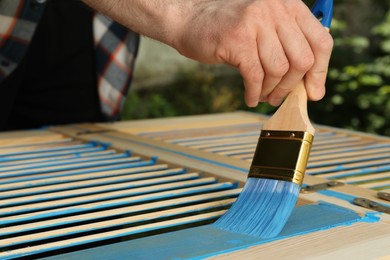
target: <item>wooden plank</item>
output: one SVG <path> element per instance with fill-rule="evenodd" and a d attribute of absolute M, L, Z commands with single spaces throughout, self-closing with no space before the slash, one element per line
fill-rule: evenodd
<path fill-rule="evenodd" d="M 167 119 L 140 120 L 123 122 L 119 122 L 112 124 L 98 124 L 100 126 L 119 131 L 123 131 L 129 133 L 156 132 L 170 130 L 185 129 L 189 129 L 209 127 L 232 125 L 236 124 L 237 125 L 248 123 L 260 122 L 261 116 L 252 113 L 242 112 L 233 112 L 231 113 L 209 115 L 204 115 L 192 116 L 178 117 Z"/>
<path fill-rule="evenodd" d="M 35 162 L 27 164 L 21 164 L 9 166 L 3 166 L 0 162 L 0 175 L 4 172 L 8 172 L 18 170 L 18 171 L 22 170 L 26 170 L 34 168 L 34 169 L 39 168 L 44 168 L 52 166 L 60 166 L 62 165 L 75 166 L 81 163 L 92 163 L 98 161 L 120 159 L 124 158 L 129 157 L 129 155 L 125 153 L 114 153 L 116 154 L 101 155 L 99 156 L 87 157 L 81 158 L 83 157 L 78 157 L 70 159 L 61 160 L 61 159 L 57 157 L 58 158 L 54 161 L 52 160 L 48 162 L 44 162 L 40 161 L 41 162 Z"/>
<path fill-rule="evenodd" d="M 24 154 L 6 155 L 0 156 L 0 162 L 16 162 L 24 160 L 52 157 L 64 155 L 68 155 L 70 154 L 75 155 L 83 153 L 91 152 L 102 151 L 106 149 L 105 147 L 93 146 L 89 146 L 85 147 L 81 147 L 73 149 L 62 150 L 58 151 L 47 151 L 39 152 L 28 154 Z"/>
<path fill-rule="evenodd" d="M 157 176 L 152 176 L 155 178 L 144 180 L 139 180 L 110 184 L 105 183 L 98 186 L 94 183 L 93 187 L 85 187 L 73 189 L 72 184 L 70 184 L 57 191 L 45 192 L 44 196 L 38 193 L 43 193 L 41 192 L 32 193 L 31 190 L 37 190 L 37 188 L 33 189 L 28 189 L 30 193 L 26 194 L 21 197 L 19 196 L 15 198 L 2 199 L 1 207 L 9 207 L 17 205 L 51 201 L 55 201 L 62 200 L 59 202 L 54 202 L 59 206 L 62 202 L 66 203 L 65 199 L 77 196 L 81 201 L 85 200 L 79 196 L 83 196 L 97 194 L 96 197 L 102 196 L 103 193 L 119 191 L 126 189 L 132 189 L 140 187 L 179 181 L 192 180 L 196 183 L 195 179 L 199 179 L 199 174 L 195 173 L 182 174 L 178 174 L 179 171 L 173 169 L 159 172 L 155 172 Z M 205 182 L 212 182 L 216 179 L 201 179 Z"/>
<path fill-rule="evenodd" d="M 0 147 L 11 145 L 30 144 L 45 142 L 50 141 L 55 141 L 63 139 L 65 137 L 61 134 L 59 134 L 51 131 L 41 130 L 25 130 L 21 131 L 14 131 L 4 132 L 0 133 Z"/>
<path fill-rule="evenodd" d="M 228 199 L 226 200 L 216 201 L 172 209 L 168 209 L 150 213 L 143 214 L 111 220 L 101 221 L 94 223 L 86 224 L 79 226 L 74 226 L 66 228 L 60 228 L 50 231 L 34 233 L 34 236 L 28 235 L 21 236 L 0 240 L 0 247 L 14 246 L 20 244 L 29 243 L 49 238 L 57 238 L 57 237 L 73 235 L 85 232 L 89 232 L 111 227 L 128 225 L 143 221 L 152 221 L 161 218 L 174 217 L 181 214 L 195 214 L 198 212 L 231 205 L 236 199 Z M 79 240 L 87 242 L 88 242 L 88 238 L 80 237 Z M 104 232 L 102 232 L 101 237 L 104 238 Z M 181 221 L 177 218 L 177 222 Z"/>
<path fill-rule="evenodd" d="M 88 170 L 87 172 L 75 170 L 73 171 L 56 172 L 49 174 L 38 174 L 30 177 L 26 179 L 20 180 L 17 182 L 6 182 L 2 179 L 2 184 L 0 184 L 0 189 L 5 192 L 5 191 L 16 190 L 21 190 L 21 194 L 23 192 L 22 190 L 27 188 L 57 184 L 71 182 L 76 182 L 86 180 L 98 179 L 103 178 L 124 175 L 129 174 L 135 172 L 142 172 L 145 170 L 151 170 L 144 166 L 154 166 L 160 169 L 165 169 L 167 165 L 155 165 L 155 163 L 152 159 L 151 161 L 141 161 L 128 164 L 124 167 L 119 168 L 115 167 L 98 167 Z M 76 188 L 78 183 L 75 183 Z"/>
<path fill-rule="evenodd" d="M 23 207 L 16 207 L 1 209 L 0 213 L 2 216 L 2 224 L 7 225 L 19 223 L 25 221 L 33 221 L 55 216 L 57 218 L 64 215 L 75 214 L 92 211 L 100 211 L 106 209 L 122 207 L 138 203 L 146 203 L 150 201 L 166 199 L 206 192 L 212 192 L 219 191 L 230 188 L 234 188 L 232 184 L 226 183 L 219 183 L 215 184 L 203 185 L 198 187 L 182 188 L 166 191 L 156 192 L 149 194 L 137 195 L 137 192 L 141 194 L 147 190 L 146 189 L 129 191 L 126 195 L 132 197 L 121 197 L 110 199 L 105 201 L 91 202 L 96 198 L 88 197 L 82 205 L 79 200 L 75 199 L 66 201 L 66 205 L 63 200 L 62 208 L 50 209 L 56 206 L 55 204 L 40 203 L 39 212 L 36 206 L 30 208 L 25 206 Z M 189 186 L 194 182 L 183 183 L 182 187 Z M 28 213 L 32 211 L 36 211 L 38 212 Z"/>
<path fill-rule="evenodd" d="M 123 208 L 107 209 L 96 212 L 86 212 L 62 218 L 43 220 L 38 220 L 31 223 L 24 223 L 12 226 L 2 227 L 2 235 L 8 235 L 29 232 L 42 229 L 53 228 L 67 224 L 77 225 L 86 221 L 93 220 L 98 221 L 99 219 L 119 217 L 122 216 L 138 214 L 142 212 L 161 209 L 174 206 L 177 207 L 189 204 L 202 203 L 211 200 L 223 200 L 230 197 L 236 197 L 242 189 L 231 189 L 229 190 L 219 191 L 211 193 L 194 195 L 163 200 L 161 201 L 145 203 L 146 204 L 128 206 Z"/>
<path fill-rule="evenodd" d="M 16 160 L 5 161 L 1 161 L 0 159 L 0 164 L 1 170 L 3 167 L 12 166 L 19 166 L 31 164 L 35 164 L 48 162 L 65 160 L 73 158 L 88 158 L 88 157 L 92 158 L 96 156 L 101 156 L 113 154 L 116 152 L 113 150 L 103 150 L 101 151 L 90 152 L 72 153 L 63 155 L 44 157 L 32 159 L 23 159 L 15 161 Z"/>
<path fill-rule="evenodd" d="M 313 233 L 303 235 L 269 243 L 251 247 L 210 258 L 215 260 L 232 259 L 282 259 L 286 258 L 305 259 L 315 259 L 319 260 L 336 259 L 377 259 L 381 257 L 388 258 L 390 254 L 389 240 L 390 226 L 384 224 L 358 223 L 351 226 L 345 226 Z"/>

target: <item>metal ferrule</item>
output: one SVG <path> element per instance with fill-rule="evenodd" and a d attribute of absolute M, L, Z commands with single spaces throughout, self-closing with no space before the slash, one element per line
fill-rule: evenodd
<path fill-rule="evenodd" d="M 302 184 L 308 160 L 313 139 L 313 135 L 309 133 L 301 131 L 274 131 L 262 130 L 250 169 L 248 177 L 272 179 L 279 180 L 290 181 L 296 183 L 301 186 Z"/>

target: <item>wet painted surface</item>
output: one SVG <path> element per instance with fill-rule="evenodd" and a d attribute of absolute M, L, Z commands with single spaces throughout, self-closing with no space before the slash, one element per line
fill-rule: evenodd
<path fill-rule="evenodd" d="M 338 226 L 351 225 L 357 222 L 376 222 L 380 219 L 374 215 L 369 215 L 362 217 L 353 211 L 341 207 L 326 203 L 321 203 L 296 207 L 282 232 L 275 238 L 263 240 L 257 237 L 220 230 L 210 225 L 192 228 L 135 240 L 74 252 L 59 256 L 49 258 L 52 259 L 148 259 L 201 259 L 235 251 L 266 243 L 277 240 L 318 231 L 330 229 Z"/>

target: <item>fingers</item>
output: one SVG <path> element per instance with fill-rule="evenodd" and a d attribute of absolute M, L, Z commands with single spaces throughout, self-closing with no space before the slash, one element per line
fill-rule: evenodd
<path fill-rule="evenodd" d="M 307 39 L 311 47 L 312 51 L 314 55 L 314 63 L 305 76 L 305 84 L 307 91 L 309 99 L 316 101 L 321 99 L 325 94 L 325 84 L 328 68 L 330 58 L 333 46 L 333 40 L 327 29 L 322 26 L 316 19 L 313 19 L 313 15 L 310 14 L 308 15 L 297 16 L 297 22 L 301 27 L 303 33 Z M 306 9 L 308 8 L 304 5 L 300 8 Z"/>
<path fill-rule="evenodd" d="M 296 23 L 295 20 L 288 17 L 281 27 L 278 28 L 278 35 L 286 55 L 289 62 L 289 69 L 275 88 L 268 98 L 268 102 L 272 105 L 276 106 L 280 104 L 286 95 L 293 90 L 293 89 L 304 76 L 309 69 L 314 65 L 314 55 L 306 38 Z M 289 22 L 287 19 L 292 19 Z"/>
<path fill-rule="evenodd" d="M 289 68 L 289 62 L 284 52 L 283 47 L 279 40 L 279 38 L 274 28 L 270 26 L 263 31 L 262 35 L 266 35 L 266 37 L 259 37 L 258 41 L 259 57 L 262 62 L 263 68 L 265 73 L 264 78 L 261 95 L 260 97 L 260 101 L 264 101 L 268 95 L 269 95 L 282 79 L 283 76 L 288 72 Z"/>
<path fill-rule="evenodd" d="M 242 62 L 238 65 L 238 67 L 243 78 L 245 89 L 245 99 L 246 105 L 250 107 L 254 107 L 258 105 L 260 93 L 261 93 L 263 84 L 264 76 L 264 72 L 259 59 L 255 52 L 255 55 L 251 55 L 247 57 L 241 59 Z"/>

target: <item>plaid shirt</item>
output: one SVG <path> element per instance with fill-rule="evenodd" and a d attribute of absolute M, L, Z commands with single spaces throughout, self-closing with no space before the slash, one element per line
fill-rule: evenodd
<path fill-rule="evenodd" d="M 93 20 L 93 30 L 95 46 L 98 89 L 102 113 L 109 120 L 114 120 L 118 119 L 126 97 L 130 84 L 139 41 L 139 35 L 127 29 L 121 25 L 100 14 L 95 14 Z M 42 14 L 45 6 L 45 0 L 0 0 L 0 83 L 16 68 L 23 58 L 27 50 L 27 48 Z"/>

